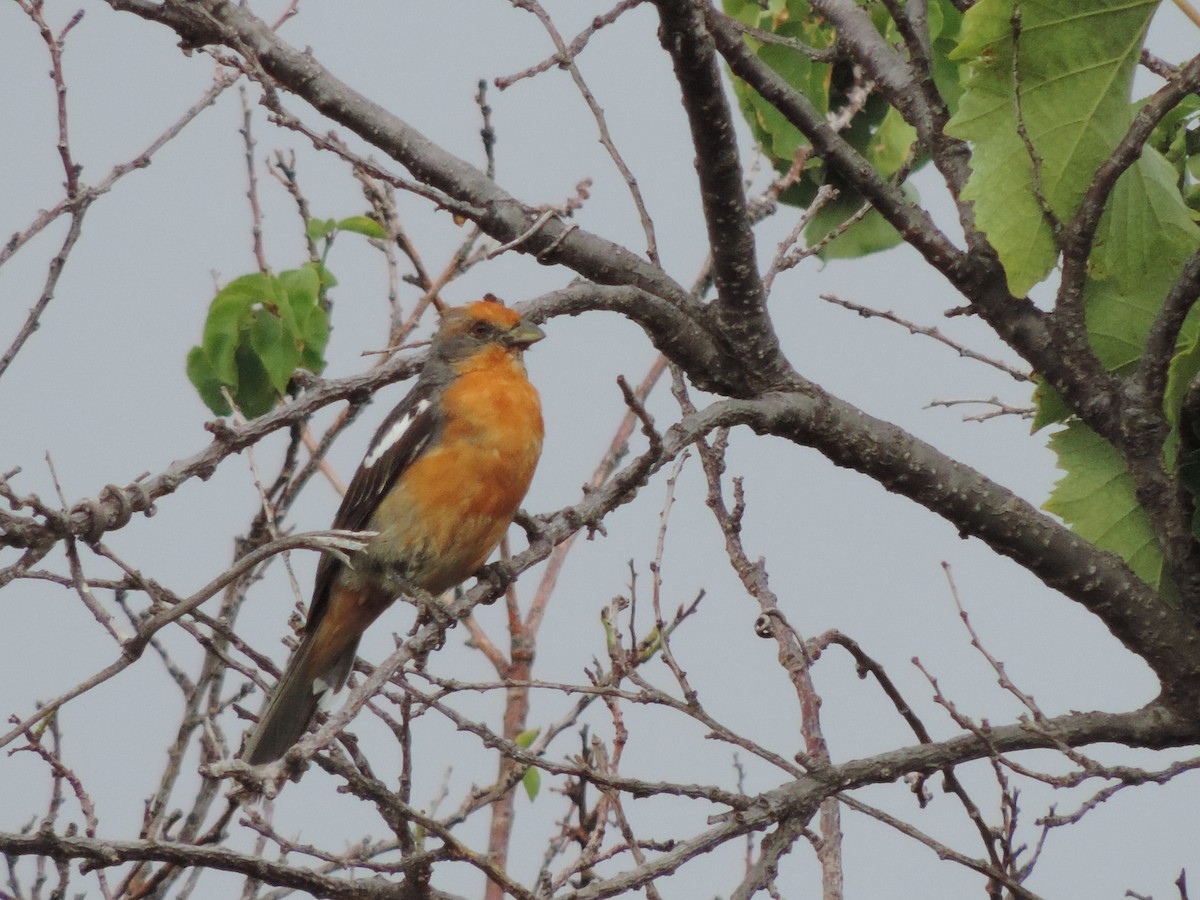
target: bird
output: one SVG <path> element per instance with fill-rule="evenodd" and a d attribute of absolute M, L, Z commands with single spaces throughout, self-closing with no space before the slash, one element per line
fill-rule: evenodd
<path fill-rule="evenodd" d="M 321 555 L 302 637 L 244 746 L 242 759 L 253 766 L 281 758 L 308 728 L 324 695 L 339 690 L 349 678 L 361 634 L 394 600 L 416 588 L 437 596 L 479 571 L 504 536 L 529 488 L 542 448 L 544 428 L 539 395 L 527 376 L 522 353 L 545 336 L 543 330 L 489 294 L 483 300 L 445 310 L 424 367 L 409 393 L 382 422 L 352 478 L 331 527 L 374 534 L 362 549 L 340 558 L 327 552 Z"/>

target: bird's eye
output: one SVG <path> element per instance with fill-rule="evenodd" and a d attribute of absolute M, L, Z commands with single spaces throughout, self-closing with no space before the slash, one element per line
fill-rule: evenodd
<path fill-rule="evenodd" d="M 471 332 L 474 337 L 479 338 L 483 338 L 487 337 L 491 334 L 492 330 L 491 324 L 484 321 L 476 321 L 472 327 Z"/>

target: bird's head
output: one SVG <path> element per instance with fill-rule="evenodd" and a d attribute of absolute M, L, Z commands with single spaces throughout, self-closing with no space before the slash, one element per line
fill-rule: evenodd
<path fill-rule="evenodd" d="M 443 314 L 440 326 L 433 340 L 432 351 L 435 356 L 450 363 L 474 356 L 477 352 L 490 346 L 518 355 L 534 343 L 545 337 L 544 331 L 488 293 L 484 299 L 464 306 L 447 309 Z"/>

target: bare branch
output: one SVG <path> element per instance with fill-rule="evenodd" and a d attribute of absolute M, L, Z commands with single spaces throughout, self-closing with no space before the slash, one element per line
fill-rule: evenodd
<path fill-rule="evenodd" d="M 1000 360 L 980 353 L 948 337 L 936 327 L 918 325 L 897 315 L 893 312 L 876 310 L 841 298 L 832 294 L 820 294 L 821 299 L 852 311 L 865 318 L 880 318 L 904 327 L 911 333 L 929 337 L 951 348 L 962 357 L 976 360 L 999 370 L 1020 382 L 1032 382 L 1032 375 L 1026 370 L 1017 369 Z"/>
<path fill-rule="evenodd" d="M 439 147 L 395 115 L 335 78 L 310 55 L 288 45 L 246 8 L 223 0 L 209 0 L 187 5 L 149 5 L 137 0 L 108 0 L 111 6 L 169 26 L 191 45 L 221 44 L 242 55 L 255 78 L 264 73 L 279 85 L 298 94 L 331 119 L 343 125 L 405 166 L 421 182 L 473 207 L 471 215 L 486 232 L 501 242 L 511 241 L 526 231 L 539 215 L 503 191 L 482 173 Z M 691 303 L 686 293 L 656 267 L 639 259 L 623 247 L 576 229 L 569 232 L 561 222 L 551 221 L 522 246 L 522 250 L 551 262 L 567 265 L 585 276 L 607 284 L 614 277 L 685 307 Z"/>
<path fill-rule="evenodd" d="M 557 64 L 567 69 L 594 118 L 598 128 L 600 140 L 626 184 L 641 220 L 647 243 L 646 257 L 656 265 L 660 265 L 653 222 L 647 210 L 638 183 L 619 152 L 610 134 L 602 109 L 584 80 L 575 62 L 575 55 L 568 48 L 548 14 L 537 0 L 511 0 L 515 5 L 534 14 L 542 24 L 554 43 L 557 51 Z M 593 22 L 592 32 L 600 26 L 600 22 Z M 614 16 L 623 10 L 619 6 L 617 10 L 609 14 Z"/>
<path fill-rule="evenodd" d="M 786 371 L 771 322 L 765 315 L 765 292 L 757 267 L 755 245 L 743 184 L 742 170 L 729 107 L 721 84 L 716 52 L 695 4 L 688 0 L 656 0 L 661 20 L 660 39 L 665 50 L 671 55 L 691 129 L 710 245 L 713 255 L 713 275 L 719 299 L 713 310 L 720 331 L 755 360 L 757 369 L 775 370 L 777 379 Z"/>

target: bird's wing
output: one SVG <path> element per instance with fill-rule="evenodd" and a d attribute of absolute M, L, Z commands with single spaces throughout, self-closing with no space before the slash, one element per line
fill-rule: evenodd
<path fill-rule="evenodd" d="M 424 452 L 442 427 L 442 413 L 437 398 L 441 388 L 436 382 L 420 380 L 383 422 L 375 435 L 363 460 L 353 477 L 332 524 L 332 529 L 360 531 L 366 528 L 375 510 L 403 472 Z M 323 617 L 334 578 L 343 563 L 331 554 L 322 554 L 318 568 L 305 630 L 311 632 Z"/>

